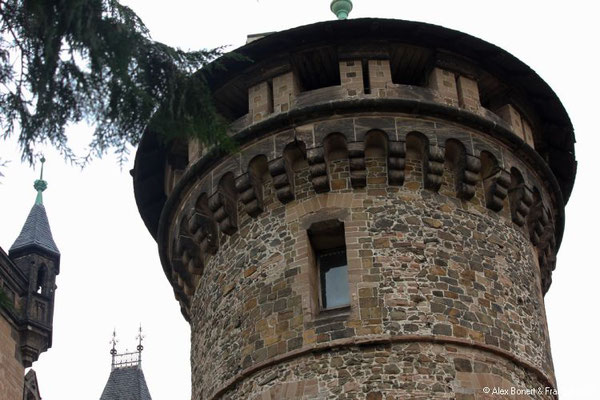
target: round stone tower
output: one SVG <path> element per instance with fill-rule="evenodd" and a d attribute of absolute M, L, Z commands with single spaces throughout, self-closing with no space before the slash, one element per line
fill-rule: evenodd
<path fill-rule="evenodd" d="M 191 141 L 164 145 L 149 131 L 140 144 L 133 173 L 136 198 L 143 219 L 157 241 L 163 267 L 192 331 L 192 380 L 194 399 L 469 399 L 490 398 L 498 387 L 530 398 L 554 398 L 556 389 L 543 298 L 549 287 L 564 224 L 564 205 L 572 190 L 576 168 L 573 127 L 557 96 L 535 72 L 506 52 L 477 38 L 438 26 L 397 20 L 358 19 L 319 23 L 259 37 L 236 51 L 246 57 L 231 58 L 207 75 L 218 110 L 231 121 L 230 134 L 240 144 L 237 152 L 226 154 Z"/>

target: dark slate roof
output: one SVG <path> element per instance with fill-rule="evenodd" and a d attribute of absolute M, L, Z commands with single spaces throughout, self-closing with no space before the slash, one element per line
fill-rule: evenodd
<path fill-rule="evenodd" d="M 151 398 L 144 376 L 142 369 L 137 366 L 129 367 L 115 368 L 110 375 L 107 383 L 99 400 L 151 400 Z"/>
<path fill-rule="evenodd" d="M 43 204 L 34 204 L 18 237 L 9 250 L 9 255 L 25 248 L 37 247 L 54 255 L 59 256 L 61 255 L 53 239 L 47 215 Z"/>

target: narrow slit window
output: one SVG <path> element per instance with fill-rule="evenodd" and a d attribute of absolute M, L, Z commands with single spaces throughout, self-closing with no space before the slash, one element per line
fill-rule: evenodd
<path fill-rule="evenodd" d="M 314 263 L 314 272 L 312 276 L 314 299 L 318 305 L 319 310 L 329 310 L 347 307 L 351 304 L 350 297 L 344 223 L 336 219 L 313 223 L 308 231 Z"/>
<path fill-rule="evenodd" d="M 322 309 L 329 309 L 349 306 L 350 300 L 348 286 L 348 269 L 346 257 L 346 252 L 345 248 L 342 248 L 333 250 L 320 252 L 317 256 L 320 277 L 321 297 Z"/>
<path fill-rule="evenodd" d="M 363 89 L 365 94 L 371 94 L 371 87 L 369 71 L 369 67 L 368 60 L 364 59 L 362 61 L 363 85 Z"/>

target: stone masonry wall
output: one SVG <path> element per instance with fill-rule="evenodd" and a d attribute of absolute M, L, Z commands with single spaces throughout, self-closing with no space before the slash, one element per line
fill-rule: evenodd
<path fill-rule="evenodd" d="M 397 400 L 412 399 L 423 400 L 442 399 L 471 400 L 498 399 L 499 395 L 491 393 L 494 388 L 500 388 L 509 393 L 523 387 L 518 396 L 501 396 L 512 399 L 552 399 L 552 393 L 544 384 L 524 370 L 496 355 L 459 346 L 416 342 L 365 346 L 353 346 L 333 349 L 327 352 L 310 353 L 260 370 L 253 376 L 223 395 L 223 399 L 275 400 L 284 399 L 344 399 Z M 483 392 L 486 387 L 490 389 L 490 394 Z"/>
<path fill-rule="evenodd" d="M 284 398 L 405 398 L 409 393 L 428 398 L 476 398 L 481 381 L 521 387 L 553 385 L 553 369 L 549 347 L 537 255 L 524 230 L 512 223 L 509 206 L 497 213 L 486 207 L 483 182 L 476 185 L 475 196 L 466 202 L 448 194 L 454 193 L 455 177 L 447 164 L 438 194 L 424 189 L 421 157 L 407 153 L 404 186 L 391 186 L 386 183 L 387 159 L 376 155 L 366 158 L 366 188 L 352 188 L 348 158 L 326 163 L 331 192 L 315 194 L 307 164 L 299 163 L 293 173 L 296 200 L 284 205 L 277 199 L 269 173 L 263 176 L 263 213 L 252 219 L 238 201 L 238 231 L 231 236 L 221 235 L 217 254 L 208 258 L 191 306 L 193 398 L 252 398 L 251 393 L 271 392 L 261 398 L 276 398 L 284 382 L 303 382 L 304 391 Z M 315 283 L 316 270 L 306 232 L 312 222 L 336 218 L 345 224 L 351 307 L 337 312 L 319 312 Z M 500 360 L 497 367 L 474 367 L 486 357 Z M 410 338 L 415 343 L 376 346 L 379 340 L 393 343 Z M 415 362 L 415 346 L 423 351 L 423 362 Z M 348 346 L 357 343 L 365 345 L 348 354 Z M 442 345 L 430 345 L 434 336 Z M 328 345 L 340 350 L 326 352 Z M 483 374 L 481 378 L 471 377 L 471 373 Z M 273 379 L 268 371 L 279 371 Z M 365 380 L 373 385 L 356 384 Z M 310 354 L 318 349 L 326 353 Z"/>
<path fill-rule="evenodd" d="M 0 315 L 0 399 L 5 400 L 22 400 L 23 395 L 24 375 L 24 369 L 18 357 L 18 350 L 15 336 L 12 326 Z"/>

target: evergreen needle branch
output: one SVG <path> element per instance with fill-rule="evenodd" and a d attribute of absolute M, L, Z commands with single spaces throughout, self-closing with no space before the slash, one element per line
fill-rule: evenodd
<path fill-rule="evenodd" d="M 226 121 L 218 113 L 207 85 L 197 71 L 222 54 L 222 48 L 186 52 L 152 40 L 147 28 L 133 11 L 116 0 L 0 0 L 0 88 L 0 124 L 4 137 L 10 136 L 15 128 L 19 127 L 18 139 L 23 159 L 33 162 L 37 147 L 42 144 L 52 144 L 67 160 L 81 165 L 112 150 L 122 162 L 127 158 L 128 146 L 138 144 L 145 130 L 155 131 L 166 141 L 194 138 L 208 145 L 230 145 L 230 140 L 225 133 Z M 89 155 L 76 156 L 69 146 L 65 127 L 84 120 L 95 126 Z M 18 56 L 21 65 L 13 65 Z"/>

